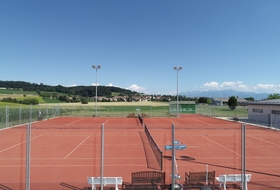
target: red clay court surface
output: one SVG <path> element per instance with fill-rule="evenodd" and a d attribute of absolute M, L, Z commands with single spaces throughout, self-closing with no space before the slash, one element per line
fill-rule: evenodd
<path fill-rule="evenodd" d="M 61 117 L 40 122 L 32 123 L 31 152 L 31 164 L 30 185 L 32 190 L 46 190 L 53 189 L 58 190 L 69 189 L 82 190 L 90 186 L 87 182 L 87 177 L 100 177 L 101 153 L 101 126 L 104 122 L 105 130 L 104 177 L 122 177 L 124 182 L 131 182 L 131 172 L 154 170 L 148 167 L 146 155 L 142 140 L 143 128 L 137 118 L 69 118 Z M 166 173 L 166 184 L 171 183 L 171 151 L 164 150 L 164 146 L 171 143 L 171 124 L 175 123 L 175 139 L 181 141 L 187 145 L 187 149 L 176 151 L 176 155 L 179 173 L 183 182 L 184 172 L 197 171 L 205 171 L 207 164 L 209 171 L 215 171 L 217 177 L 221 174 L 241 174 L 241 123 L 194 115 L 177 118 L 145 118 L 144 122 L 158 145 L 163 150 L 164 160 L 163 169 Z M 280 189 L 280 131 L 247 125 L 247 133 L 246 137 L 247 145 L 246 167 L 248 174 L 252 174 L 251 180 L 248 184 L 248 190 L 270 190 Z M 18 190 L 25 189 L 26 153 L 26 125 L 0 130 L 0 189 Z"/>

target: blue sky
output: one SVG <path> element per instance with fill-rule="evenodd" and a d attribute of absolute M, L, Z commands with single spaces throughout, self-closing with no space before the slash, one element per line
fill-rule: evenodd
<path fill-rule="evenodd" d="M 6 1 L 2 0 L 0 4 L 0 80 L 24 81 L 34 83 L 69 86 L 78 85 L 96 85 L 96 70 L 92 69 L 92 65 L 100 65 L 101 69 L 97 70 L 98 78 L 97 85 L 108 86 L 116 86 L 150 94 L 176 94 L 177 86 L 177 73 L 172 67 L 184 67 L 178 73 L 179 92 L 230 89 L 240 91 L 280 93 L 280 82 L 279 78 L 280 64 L 280 0 L 227 0 L 178 0 L 174 1 L 160 0 L 104 0 L 100 1 L 54 0 L 41 1 L 19 0 Z"/>

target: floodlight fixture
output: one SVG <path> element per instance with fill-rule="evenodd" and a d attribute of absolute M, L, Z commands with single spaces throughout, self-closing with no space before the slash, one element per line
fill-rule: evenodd
<path fill-rule="evenodd" d="M 177 70 L 182 70 L 182 67 L 174 67 L 173 69 L 179 71 Z"/>
<path fill-rule="evenodd" d="M 95 69 L 100 69 L 101 67 L 99 64 L 98 66 L 92 65 L 92 68 Z"/>

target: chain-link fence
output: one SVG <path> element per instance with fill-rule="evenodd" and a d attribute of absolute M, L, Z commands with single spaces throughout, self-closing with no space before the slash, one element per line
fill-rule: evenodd
<path fill-rule="evenodd" d="M 0 107 L 0 128 L 5 128 L 22 124 L 50 118 L 57 117 L 60 115 L 59 112 L 59 106 L 17 106 L 19 107 L 11 106 L 6 106 L 4 107 Z"/>
<path fill-rule="evenodd" d="M 127 117 L 130 115 L 136 115 L 139 113 L 143 113 L 149 117 L 170 117 L 169 110 L 169 106 L 110 106 L 112 105 L 104 106 L 97 106 L 97 111 L 95 116 L 95 107 L 87 105 L 78 105 L 74 106 L 70 105 L 45 105 L 41 106 L 35 105 L 37 106 L 8 106 L 0 108 L 0 128 L 5 128 L 31 122 L 38 121 L 51 118 L 62 116 L 80 117 Z"/>
<path fill-rule="evenodd" d="M 233 110 L 232 110 L 227 106 L 220 106 L 210 105 L 204 104 L 206 105 L 201 104 L 196 106 L 196 113 L 199 114 L 212 117 L 223 117 L 231 119 L 234 118 L 247 118 L 248 116 L 248 110 L 247 106 L 238 106 Z"/>
<path fill-rule="evenodd" d="M 140 105 L 142 106 L 134 105 L 97 105 L 96 116 L 95 113 L 95 106 L 89 105 L 76 105 L 60 104 L 52 105 L 46 104 L 48 105 L 25 106 L 21 105 L 17 106 L 8 106 L 0 108 L 0 128 L 4 128 L 22 124 L 61 116 L 82 117 L 127 117 L 130 115 L 136 115 L 140 113 L 145 115 L 147 117 L 173 117 L 175 114 L 170 113 L 170 109 L 168 104 L 164 105 Z M 236 118 L 243 119 L 247 119 L 248 115 L 247 107 L 238 106 L 235 110 L 231 110 L 226 106 L 197 105 L 196 106 L 196 113 L 199 114 L 212 117 L 225 117 L 231 119 Z M 179 112 L 180 115 L 184 113 Z"/>
<path fill-rule="evenodd" d="M 257 114 L 249 114 L 251 115 L 247 118 L 249 119 L 242 119 L 240 120 L 248 123 L 252 123 L 258 125 L 260 125 L 268 127 L 280 129 L 280 115 L 278 114 L 261 114 L 255 113 Z"/>

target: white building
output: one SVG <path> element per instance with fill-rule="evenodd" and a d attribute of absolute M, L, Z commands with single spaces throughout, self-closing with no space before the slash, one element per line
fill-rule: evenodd
<path fill-rule="evenodd" d="M 269 126 L 277 128 L 280 128 L 280 99 L 276 99 L 272 100 L 270 100 L 254 101 L 245 103 L 248 105 L 248 120 L 258 124 Z"/>

